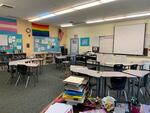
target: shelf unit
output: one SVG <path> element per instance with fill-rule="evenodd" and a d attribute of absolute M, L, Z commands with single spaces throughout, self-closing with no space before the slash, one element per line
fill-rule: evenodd
<path fill-rule="evenodd" d="M 55 56 L 57 55 L 61 55 L 61 53 L 59 52 L 39 52 L 41 53 L 36 53 L 34 54 L 36 58 L 43 58 L 43 65 L 46 65 L 51 63 L 55 63 Z"/>

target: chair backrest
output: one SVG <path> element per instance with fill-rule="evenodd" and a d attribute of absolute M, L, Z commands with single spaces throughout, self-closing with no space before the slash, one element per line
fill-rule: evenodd
<path fill-rule="evenodd" d="M 122 64 L 115 64 L 113 68 L 114 68 L 114 71 L 123 71 L 124 67 L 124 65 Z"/>
<path fill-rule="evenodd" d="M 130 69 L 135 70 L 137 70 L 138 65 L 136 64 L 134 64 L 130 66 Z"/>
<path fill-rule="evenodd" d="M 22 75 L 26 75 L 27 73 L 27 66 L 23 65 L 17 65 L 17 72 L 21 74 Z"/>
<path fill-rule="evenodd" d="M 127 78 L 125 77 L 114 77 L 110 78 L 110 80 L 111 86 L 113 90 L 121 90 L 125 89 L 126 82 Z"/>
<path fill-rule="evenodd" d="M 146 87 L 146 86 L 148 82 L 148 78 L 149 74 L 148 74 L 144 76 L 142 81 L 143 85 L 142 83 L 143 86 L 141 87 Z"/>

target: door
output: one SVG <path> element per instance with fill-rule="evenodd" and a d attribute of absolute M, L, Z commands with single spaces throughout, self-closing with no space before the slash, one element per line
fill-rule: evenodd
<path fill-rule="evenodd" d="M 79 38 L 72 38 L 70 41 L 70 53 L 71 55 L 75 55 L 79 54 Z"/>

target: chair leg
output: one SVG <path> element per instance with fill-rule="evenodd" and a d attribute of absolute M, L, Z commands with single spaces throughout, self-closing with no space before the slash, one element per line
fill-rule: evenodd
<path fill-rule="evenodd" d="M 145 88 L 145 93 L 146 91 L 150 98 L 150 94 L 147 88 Z"/>
<path fill-rule="evenodd" d="M 110 93 L 108 89 L 108 96 L 110 96 Z"/>
<path fill-rule="evenodd" d="M 17 86 L 20 79 L 21 75 L 19 75 L 15 84 L 15 86 Z"/>
<path fill-rule="evenodd" d="M 146 102 L 146 100 L 143 92 L 141 88 L 140 87 L 140 91 L 142 95 L 145 102 Z"/>
<path fill-rule="evenodd" d="M 26 83 L 25 88 L 27 88 L 29 82 L 30 76 L 28 76 L 27 79 Z"/>
<path fill-rule="evenodd" d="M 124 89 L 123 91 L 126 101 L 128 101 L 126 91 Z"/>

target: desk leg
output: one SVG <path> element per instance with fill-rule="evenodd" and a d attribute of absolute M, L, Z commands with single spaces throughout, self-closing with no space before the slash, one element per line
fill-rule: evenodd
<path fill-rule="evenodd" d="M 96 90 L 96 96 L 99 97 L 100 89 L 100 79 L 98 78 L 96 78 L 97 83 Z"/>
<path fill-rule="evenodd" d="M 138 77 L 138 83 L 137 96 L 137 100 L 139 96 L 140 86 L 141 79 Z"/>
<path fill-rule="evenodd" d="M 106 94 L 106 78 L 104 78 L 104 87 L 103 85 L 104 89 L 104 95 L 103 95 L 105 98 Z"/>

